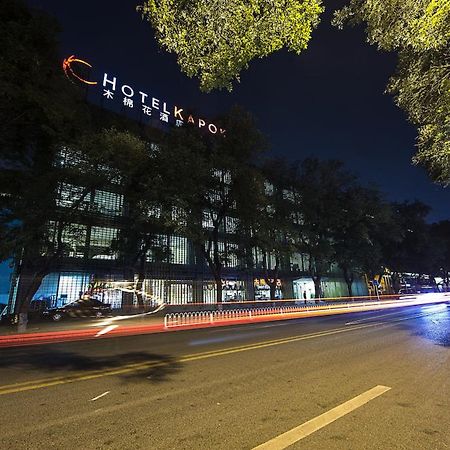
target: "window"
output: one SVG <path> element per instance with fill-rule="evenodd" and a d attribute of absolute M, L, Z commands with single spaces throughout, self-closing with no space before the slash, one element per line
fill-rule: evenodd
<path fill-rule="evenodd" d="M 181 304 L 192 303 L 193 299 L 192 284 L 180 281 L 168 281 L 168 292 L 169 296 L 168 301 L 169 304 Z"/>
<path fill-rule="evenodd" d="M 213 173 L 215 177 L 225 184 L 226 184 L 230 185 L 232 180 L 230 171 L 226 170 L 215 169 Z"/>
<path fill-rule="evenodd" d="M 167 262 L 168 236 L 166 235 L 156 235 L 151 239 L 153 239 L 151 248 L 147 252 L 147 262 Z"/>
<path fill-rule="evenodd" d="M 64 248 L 64 253 L 66 256 L 80 258 L 84 256 L 85 247 L 86 243 L 87 229 L 86 225 L 71 223 L 63 226 L 61 237 L 61 242 Z M 50 221 L 48 226 L 49 240 L 55 247 L 58 245 L 58 234 L 60 230 L 58 228 L 58 222 Z"/>
<path fill-rule="evenodd" d="M 79 203 L 76 209 L 83 210 L 88 210 L 91 199 L 91 193 L 85 191 L 85 188 L 66 183 L 60 183 L 56 200 L 56 205 L 59 207 L 69 208 L 73 207 L 74 203 Z"/>
<path fill-rule="evenodd" d="M 228 243 L 227 246 L 227 259 L 226 266 L 229 267 L 234 268 L 239 266 L 239 260 L 237 255 L 238 249 L 238 245 L 234 243 Z"/>
<path fill-rule="evenodd" d="M 82 161 L 81 154 L 75 151 L 68 148 L 69 147 L 64 147 L 59 150 L 56 161 L 55 160 L 55 165 L 62 167 L 76 167 Z"/>
<path fill-rule="evenodd" d="M 90 243 L 91 247 L 101 247 L 110 248 L 112 244 L 113 240 L 117 239 L 118 229 L 116 228 L 99 227 L 93 226 L 91 229 Z"/>
<path fill-rule="evenodd" d="M 188 246 L 188 242 L 186 238 L 178 236 L 170 236 L 170 262 L 174 264 L 189 264 Z"/>
<path fill-rule="evenodd" d="M 160 205 L 153 205 L 148 208 L 147 213 L 148 217 L 153 218 L 161 218 L 162 208 Z"/>
<path fill-rule="evenodd" d="M 237 254 L 238 249 L 238 245 L 234 243 L 226 243 L 222 241 L 218 241 L 218 251 L 220 259 L 223 263 L 224 267 L 239 267 L 239 260 Z M 213 257 L 214 252 L 213 248 L 214 244 L 210 248 L 210 256 Z"/>
<path fill-rule="evenodd" d="M 205 210 L 203 212 L 202 227 L 207 229 L 208 228 L 212 229 L 214 226 L 213 220 L 217 219 L 217 215 L 216 213 L 211 211 Z"/>
<path fill-rule="evenodd" d="M 239 220 L 237 218 L 233 217 L 226 217 L 225 221 L 226 227 L 226 232 L 229 233 L 236 233 L 239 224 Z"/>
<path fill-rule="evenodd" d="M 100 190 L 96 190 L 93 205 L 93 209 L 97 212 L 107 215 L 114 216 L 122 215 L 123 207 L 123 195 L 111 192 Z"/>
<path fill-rule="evenodd" d="M 181 208 L 176 207 L 172 207 L 172 220 L 176 223 L 181 226 L 186 226 L 186 211 Z"/>
<path fill-rule="evenodd" d="M 307 255 L 299 253 L 295 253 L 291 256 L 290 261 L 292 270 L 296 270 L 304 272 L 308 270 L 308 260 Z"/>

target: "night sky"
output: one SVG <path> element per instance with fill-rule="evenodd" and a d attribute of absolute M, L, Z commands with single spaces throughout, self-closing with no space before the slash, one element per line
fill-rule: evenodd
<path fill-rule="evenodd" d="M 269 138 L 273 155 L 283 156 L 292 161 L 309 156 L 340 159 L 367 184 L 376 184 L 385 192 L 388 199 L 397 201 L 419 199 L 433 207 L 429 221 L 449 218 L 450 190 L 432 184 L 423 169 L 412 166 L 410 161 L 415 149 L 416 129 L 406 121 L 405 114 L 395 106 L 391 97 L 383 93 L 387 82 L 395 67 L 395 55 L 378 52 L 365 43 L 363 29 L 337 30 L 330 25 L 331 11 L 345 4 L 344 0 L 325 0 L 326 12 L 309 45 L 309 49 L 299 56 L 283 50 L 264 59 L 251 62 L 249 69 L 242 73 L 240 84 L 236 84 L 232 93 L 224 91 L 207 94 L 200 93 L 197 80 L 188 78 L 180 72 L 174 57 L 158 49 L 150 25 L 134 10 L 139 0 L 104 0 L 68 2 L 57 0 L 29 0 L 30 4 L 46 11 L 57 18 L 62 28 L 61 38 L 61 56 L 75 55 L 87 60 L 101 71 L 116 75 L 120 82 L 143 88 L 147 92 L 170 102 L 193 108 L 205 117 L 213 117 L 237 102 L 253 113 L 260 128 Z"/>

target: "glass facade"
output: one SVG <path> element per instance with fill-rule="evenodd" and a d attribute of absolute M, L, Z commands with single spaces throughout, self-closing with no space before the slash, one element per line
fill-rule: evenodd
<path fill-rule="evenodd" d="M 93 211 L 110 216 L 119 216 L 123 214 L 123 202 L 124 200 L 123 195 L 111 192 L 100 190 L 96 190 L 92 207 Z"/>
<path fill-rule="evenodd" d="M 88 294 L 116 308 L 141 304 L 145 306 L 163 302 L 170 304 L 216 303 L 216 285 L 205 261 L 195 250 L 191 241 L 162 225 L 144 238 L 145 243 L 136 243 L 146 247 L 145 266 L 140 281 L 137 275 L 138 257 L 125 269 L 120 259 L 120 239 L 127 234 L 121 232 L 121 222 L 127 215 L 127 202 L 123 194 L 117 192 L 120 179 L 112 177 L 111 185 L 101 190 L 88 189 L 65 182 L 58 185 L 55 200 L 56 204 L 62 211 L 70 209 L 74 212 L 72 223 L 62 223 L 57 220 L 50 221 L 48 225 L 48 252 L 61 244 L 64 259 L 57 269 L 45 276 L 34 298 L 46 300 L 56 307 L 78 299 L 82 295 Z M 236 235 L 239 231 L 239 220 L 230 214 L 220 226 L 218 248 L 223 267 L 222 301 L 236 301 L 254 298 L 258 300 L 270 299 L 270 290 L 264 279 L 266 270 L 275 268 L 275 258 L 273 254 L 265 254 L 258 248 L 252 248 L 253 263 L 251 268 L 246 268 L 241 260 Z M 298 253 L 292 255 L 288 261 L 282 261 L 280 270 L 285 272 L 277 281 L 276 298 L 283 298 L 285 286 L 291 282 L 290 295 L 296 298 L 311 297 L 314 287 L 310 278 L 298 278 L 308 272 L 308 259 L 305 255 Z M 146 216 L 152 219 L 164 218 L 162 212 L 169 212 L 168 219 L 183 225 L 185 218 L 184 212 L 175 208 L 164 211 L 161 205 L 147 206 Z M 217 170 L 214 174 L 220 183 L 221 190 L 211 191 L 210 198 L 212 204 L 229 193 L 232 178 L 229 172 Z M 324 282 L 323 289 L 328 296 L 336 296 L 346 292 L 342 280 L 329 278 Z M 76 153 L 63 148 L 58 164 L 65 168 L 78 162 Z M 217 217 L 213 209 L 203 211 L 202 223 L 205 230 L 211 230 Z M 282 196 L 289 201 L 295 200 L 296 193 L 283 189 Z M 267 195 L 273 195 L 276 189 L 270 182 L 264 182 Z M 297 214 L 291 218 L 295 224 L 301 225 L 301 215 Z M 355 293 L 365 293 L 362 285 L 355 283 Z M 12 299 L 13 305 L 18 286 L 14 285 Z M 246 285 L 242 279 L 251 271 Z M 287 273 L 291 278 L 284 278 Z M 159 223 L 155 220 L 148 223 Z"/>

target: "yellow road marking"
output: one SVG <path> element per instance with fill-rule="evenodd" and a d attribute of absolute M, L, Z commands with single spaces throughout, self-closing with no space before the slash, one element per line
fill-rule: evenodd
<path fill-rule="evenodd" d="M 318 416 L 256 447 L 252 450 L 283 450 L 302 439 L 342 417 L 372 400 L 390 390 L 390 387 L 378 385 L 373 388 Z"/>
<path fill-rule="evenodd" d="M 286 338 L 279 339 L 225 349 L 187 355 L 181 357 L 173 361 L 161 361 L 145 363 L 136 363 L 123 366 L 116 369 L 91 371 L 64 377 L 56 377 L 38 380 L 34 380 L 18 383 L 0 386 L 0 395 L 16 393 L 53 386 L 95 379 L 103 377 L 123 374 L 166 365 L 173 362 L 182 363 L 210 358 L 279 345 L 294 342 L 338 334 L 361 329 L 368 328 L 380 325 L 381 323 L 368 324 L 351 327 L 339 328 L 321 332 L 307 334 Z"/>

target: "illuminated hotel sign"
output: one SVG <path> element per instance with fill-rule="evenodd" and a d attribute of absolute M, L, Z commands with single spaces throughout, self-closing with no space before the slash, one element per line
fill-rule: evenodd
<path fill-rule="evenodd" d="M 138 90 L 127 84 L 120 84 L 117 77 L 104 72 L 101 82 L 90 80 L 79 74 L 83 69 L 92 68 L 91 64 L 73 55 L 63 60 L 62 66 L 65 74 L 69 80 L 79 82 L 91 86 L 99 86 L 102 90 L 102 95 L 105 100 L 111 102 L 119 100 L 125 108 L 132 110 L 138 110 L 140 113 L 149 118 L 158 119 L 162 122 L 171 123 L 178 127 L 186 124 L 190 124 L 206 130 L 212 134 L 224 134 L 226 131 L 213 123 L 201 118 L 197 118 L 190 114 L 187 114 L 184 109 L 176 105 L 172 106 L 162 99 L 154 97 L 143 91 Z"/>

